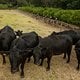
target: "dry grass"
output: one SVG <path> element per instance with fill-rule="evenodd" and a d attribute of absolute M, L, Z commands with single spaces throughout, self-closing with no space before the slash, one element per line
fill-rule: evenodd
<path fill-rule="evenodd" d="M 39 35 L 44 36 L 48 35 L 49 34 L 54 30 L 58 31 L 57 30 L 59 29 L 53 28 L 49 25 L 45 25 L 47 24 L 41 22 L 37 20 L 32 18 L 32 17 L 26 15 L 18 12 L 19 11 L 9 10 L 0 10 L 0 28 L 5 27 L 3 26 L 8 25 L 12 26 L 15 30 L 19 30 L 18 29 L 25 31 L 24 32 L 36 31 Z"/>
<path fill-rule="evenodd" d="M 71 57 L 71 62 L 68 64 L 66 64 L 66 60 L 63 60 L 63 55 L 59 56 L 53 56 L 52 60 L 51 61 L 51 70 L 47 72 L 46 73 L 46 69 L 45 69 L 47 65 L 46 63 L 46 59 L 44 62 L 44 63 L 43 67 L 40 67 L 39 65 L 39 67 L 33 64 L 33 60 L 30 61 L 30 63 L 26 63 L 25 66 L 24 73 L 25 71 L 25 78 L 23 79 L 20 78 L 20 74 L 19 72 L 15 74 L 11 74 L 10 70 L 10 66 L 9 62 L 8 57 L 6 57 L 7 61 L 8 62 L 4 65 L 2 65 L 2 58 L 0 55 L 0 80 L 80 80 L 80 72 L 76 71 L 76 69 L 77 63 L 75 53 L 73 49 Z M 0 10 L 0 28 L 4 27 L 5 25 L 9 25 L 13 27 L 16 31 L 17 30 L 19 29 L 24 31 L 25 32 L 35 31 L 40 35 L 43 37 L 48 35 L 53 31 L 58 31 L 61 29 L 57 28 L 56 28 L 44 23 L 44 22 L 37 20 L 26 14 L 23 14 L 15 10 Z"/>

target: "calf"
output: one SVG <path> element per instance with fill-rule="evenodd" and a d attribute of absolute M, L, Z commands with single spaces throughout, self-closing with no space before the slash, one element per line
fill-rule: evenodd
<path fill-rule="evenodd" d="M 37 46 L 39 42 L 38 36 L 35 32 L 31 32 L 29 33 L 25 33 L 25 34 L 21 36 L 13 42 L 12 46 L 11 46 L 9 59 L 10 59 L 11 68 L 11 72 L 14 73 L 18 71 L 19 70 L 19 66 L 20 66 L 21 72 L 21 77 L 24 77 L 24 70 L 23 72 L 25 62 L 27 57 L 28 59 L 31 55 L 32 57 L 32 54 L 33 48 Z"/>
<path fill-rule="evenodd" d="M 72 47 L 72 40 L 69 36 L 63 35 L 65 36 L 61 35 L 54 35 L 54 37 L 51 37 L 49 36 L 42 39 L 41 40 L 38 45 L 38 46 L 34 48 L 33 52 L 34 62 L 36 64 L 38 64 L 42 65 L 43 63 L 44 58 L 47 58 L 47 64 L 48 62 L 47 70 L 51 69 L 50 68 L 50 61 L 53 55 L 59 55 L 63 53 L 64 53 L 66 57 L 66 53 L 68 57 L 67 64 L 70 60 L 70 56 Z M 41 58 L 41 62 L 40 64 L 40 60 Z"/>
<path fill-rule="evenodd" d="M 75 50 L 77 58 L 78 63 L 77 70 L 79 70 L 80 60 L 80 40 L 76 43 L 75 48 Z"/>

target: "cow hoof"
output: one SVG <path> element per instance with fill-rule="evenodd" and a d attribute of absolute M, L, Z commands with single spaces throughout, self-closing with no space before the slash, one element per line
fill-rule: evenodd
<path fill-rule="evenodd" d="M 71 62 L 69 61 L 65 62 L 67 63 Z"/>
<path fill-rule="evenodd" d="M 21 78 L 24 78 L 24 75 L 21 75 Z"/>
<path fill-rule="evenodd" d="M 30 61 L 27 61 L 28 64 Z"/>
<path fill-rule="evenodd" d="M 76 70 L 79 71 L 79 67 L 77 67 Z"/>
<path fill-rule="evenodd" d="M 63 59 L 66 59 L 66 57 L 63 57 Z"/>
<path fill-rule="evenodd" d="M 46 71 L 49 71 L 50 69 L 51 68 L 46 68 Z"/>
<path fill-rule="evenodd" d="M 3 65 L 7 63 L 5 62 L 3 62 Z"/>
<path fill-rule="evenodd" d="M 38 65 L 41 66 L 42 66 L 42 64 Z"/>

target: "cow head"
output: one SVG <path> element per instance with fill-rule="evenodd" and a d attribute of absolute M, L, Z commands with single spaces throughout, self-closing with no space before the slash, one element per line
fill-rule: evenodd
<path fill-rule="evenodd" d="M 39 46 L 38 46 L 36 47 L 35 47 L 33 51 L 34 63 L 35 64 L 39 65 L 40 63 L 40 59 L 43 58 L 46 53 L 46 48 L 43 48 Z"/>
<path fill-rule="evenodd" d="M 41 48 L 39 47 L 35 47 L 33 51 L 34 63 L 35 64 L 40 64 L 41 51 Z"/>
<path fill-rule="evenodd" d="M 53 31 L 50 35 L 51 37 L 58 34 L 56 33 L 58 32 Z"/>
<path fill-rule="evenodd" d="M 10 59 L 11 68 L 11 72 L 14 73 L 18 71 L 19 70 L 19 66 L 22 58 L 20 54 L 20 51 L 18 49 L 14 48 L 10 50 L 9 61 Z"/>
<path fill-rule="evenodd" d="M 21 36 L 23 33 L 23 31 L 17 30 L 19 31 L 15 31 L 15 32 L 17 36 Z"/>

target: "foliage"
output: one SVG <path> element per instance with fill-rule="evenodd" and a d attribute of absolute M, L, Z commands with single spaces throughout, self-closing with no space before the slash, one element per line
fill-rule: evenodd
<path fill-rule="evenodd" d="M 40 7 L 36 7 L 30 6 L 32 7 L 27 6 L 29 7 L 19 7 L 19 9 L 25 11 L 30 12 L 34 14 L 39 14 L 37 15 L 43 16 L 54 19 L 57 18 L 59 20 L 69 23 L 73 24 L 78 25 L 80 26 L 80 10 L 65 10 L 58 8 L 49 8 L 45 7 L 47 8 Z"/>
<path fill-rule="evenodd" d="M 4 4 L 0 4 L 0 9 L 7 9 L 8 7 L 8 5 Z"/>
<path fill-rule="evenodd" d="M 17 6 L 17 7 L 20 6 L 31 5 L 38 6 L 39 6 L 43 7 L 41 6 L 46 7 L 52 7 L 56 8 L 69 9 L 80 9 L 80 0 L 0 0 L 0 4 L 11 4 L 14 6 L 12 7 Z"/>

